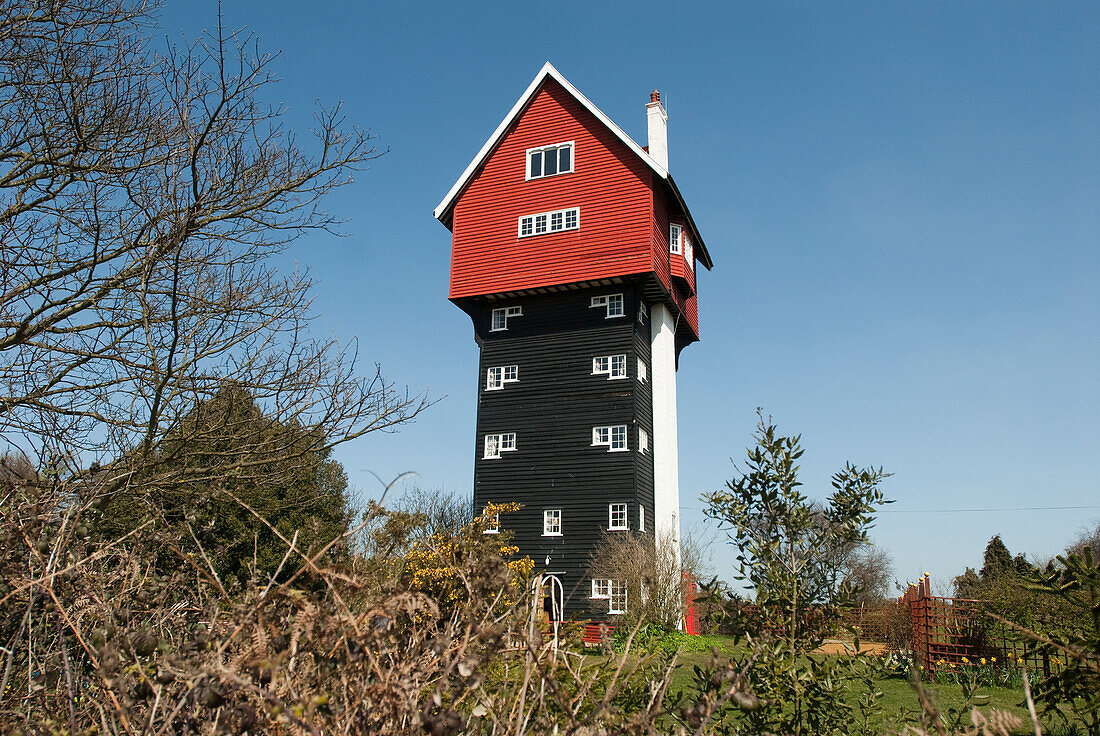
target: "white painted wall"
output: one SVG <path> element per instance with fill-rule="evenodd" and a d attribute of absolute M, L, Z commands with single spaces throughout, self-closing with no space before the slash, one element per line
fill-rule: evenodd
<path fill-rule="evenodd" d="M 668 170 L 667 115 L 662 103 L 658 100 L 646 104 L 647 116 L 648 148 L 649 155 L 663 167 Z"/>
<path fill-rule="evenodd" d="M 680 558 L 680 529 L 679 506 L 675 347 L 675 321 L 669 309 L 661 303 L 650 307 L 651 327 L 651 375 L 653 398 L 653 438 L 652 447 L 654 462 L 654 530 L 658 539 L 663 537 L 674 540 L 678 565 Z"/>

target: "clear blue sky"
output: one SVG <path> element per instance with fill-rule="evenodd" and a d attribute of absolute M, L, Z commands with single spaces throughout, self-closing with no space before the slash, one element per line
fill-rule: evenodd
<path fill-rule="evenodd" d="M 897 502 L 879 519 L 873 538 L 891 551 L 901 580 L 929 571 L 938 583 L 979 562 L 989 536 L 999 532 L 1012 552 L 1051 556 L 1100 513 L 1100 6 L 1096 2 L 524 3 L 225 1 L 226 24 L 254 31 L 262 50 L 282 52 L 268 100 L 286 105 L 291 125 L 307 125 L 315 100 L 343 103 L 348 119 L 373 129 L 387 154 L 328 202 L 347 221 L 343 240 L 313 235 L 297 242 L 290 256 L 314 271 L 318 333 L 358 338 L 365 371 L 377 360 L 392 378 L 441 401 L 399 434 L 370 436 L 338 451 L 355 485 L 372 494 L 382 478 L 415 469 L 424 485 L 468 493 L 472 482 L 478 356 L 467 316 L 447 302 L 450 234 L 430 213 L 547 59 L 636 140 L 644 142 L 647 93 L 659 87 L 668 103 L 670 166 L 717 264 L 699 280 L 702 341 L 684 351 L 679 374 L 680 480 L 686 526 L 701 518 L 698 493 L 720 487 L 749 443 L 758 405 L 805 442 L 804 481 L 815 496 L 845 461 L 883 466 L 893 474 L 885 489 Z M 164 34 L 175 42 L 216 24 L 215 0 L 173 3 L 161 13 Z M 932 513 L 928 510 L 1090 506 L 1089 510 Z M 716 570 L 728 577 L 733 553 L 716 547 Z"/>

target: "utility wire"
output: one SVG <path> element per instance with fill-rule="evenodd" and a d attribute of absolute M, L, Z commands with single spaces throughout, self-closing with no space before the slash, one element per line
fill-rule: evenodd
<path fill-rule="evenodd" d="M 912 509 L 902 509 L 880 508 L 875 511 L 880 514 L 899 513 L 983 513 L 1006 512 L 1045 511 L 1082 510 L 1100 509 L 1100 505 L 1073 505 L 1069 506 L 1046 506 L 1024 507 L 982 508 Z M 687 506 L 679 507 L 685 510 L 702 510 L 698 507 Z"/>
<path fill-rule="evenodd" d="M 876 513 L 980 513 L 1003 512 L 1046 511 L 1100 509 L 1100 505 L 1080 505 L 1076 506 L 1044 506 L 1022 507 L 985 508 L 933 509 L 879 509 Z"/>

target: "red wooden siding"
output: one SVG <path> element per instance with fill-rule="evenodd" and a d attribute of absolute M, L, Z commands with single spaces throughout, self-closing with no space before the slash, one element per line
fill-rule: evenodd
<path fill-rule="evenodd" d="M 668 218 L 666 194 L 649 167 L 559 84 L 549 78 L 460 195 L 452 210 L 452 262 L 449 297 L 454 299 L 636 274 L 655 273 L 670 293 L 694 334 L 699 335 L 694 296 L 686 299 L 671 282 L 668 247 Z M 574 172 L 526 181 L 527 149 L 560 143 L 574 140 Z M 520 238 L 517 233 L 518 217 L 579 206 L 579 229 Z"/>
<path fill-rule="evenodd" d="M 658 276 L 669 291 L 674 302 L 695 336 L 699 338 L 699 327 L 696 294 L 680 288 L 671 278 L 673 274 L 672 259 L 679 259 L 680 263 L 684 263 L 683 256 L 669 253 L 669 241 L 670 209 L 667 197 L 661 188 L 655 187 L 653 197 L 653 208 L 651 212 L 651 228 L 650 232 L 652 260 L 652 269 Z M 697 287 L 693 273 L 690 278 L 693 292 Z M 675 220 L 684 226 L 687 233 L 686 222 L 682 218 Z M 696 260 L 695 269 L 701 267 Z M 694 241 L 695 233 L 689 233 Z"/>
<path fill-rule="evenodd" d="M 549 79 L 456 203 L 454 210 L 450 298 L 458 298 L 651 271 L 646 246 L 651 195 L 649 169 L 623 143 L 554 81 Z M 526 149 L 574 140 L 574 172 L 525 182 Z M 519 216 L 571 207 L 580 207 L 580 226 L 577 230 L 519 238 L 516 231 Z"/>

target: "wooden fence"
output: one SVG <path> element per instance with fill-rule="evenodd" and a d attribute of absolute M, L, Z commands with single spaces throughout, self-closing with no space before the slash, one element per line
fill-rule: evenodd
<path fill-rule="evenodd" d="M 907 607 L 911 625 L 911 649 L 928 672 L 970 666 L 1016 667 L 1024 663 L 1031 671 L 1041 671 L 1044 677 L 1049 677 L 1052 671 L 1060 668 L 1060 661 L 1051 659 L 1046 653 L 1038 654 L 1029 651 L 1029 642 L 1017 633 L 987 615 L 985 603 L 977 600 L 932 596 L 930 576 L 926 574 L 917 584 L 911 584 L 905 594 L 899 598 L 898 605 Z"/>

